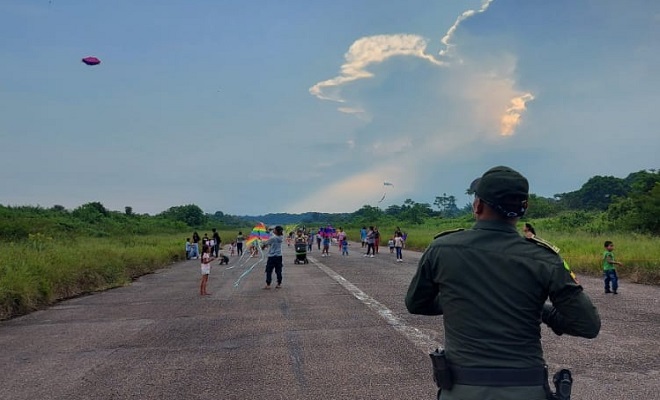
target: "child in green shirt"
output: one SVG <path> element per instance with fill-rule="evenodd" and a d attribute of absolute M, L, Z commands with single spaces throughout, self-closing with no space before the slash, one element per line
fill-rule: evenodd
<path fill-rule="evenodd" d="M 617 294 L 618 286 L 618 279 L 616 271 L 615 265 L 622 266 L 624 265 L 621 262 L 615 261 L 613 252 L 614 246 L 613 242 L 609 241 L 605 241 L 604 246 L 605 250 L 603 254 L 603 264 L 604 278 L 605 294 L 610 293 Z M 610 282 L 611 286 L 612 290 L 610 290 Z"/>

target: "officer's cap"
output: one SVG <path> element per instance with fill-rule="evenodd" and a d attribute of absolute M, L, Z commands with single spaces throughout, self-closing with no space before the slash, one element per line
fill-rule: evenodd
<path fill-rule="evenodd" d="M 507 217 L 521 217 L 524 213 L 527 207 L 527 203 L 529 187 L 527 179 L 518 172 L 506 166 L 496 166 L 485 172 L 481 177 L 474 180 L 470 186 L 470 191 L 490 205 L 503 215 Z"/>

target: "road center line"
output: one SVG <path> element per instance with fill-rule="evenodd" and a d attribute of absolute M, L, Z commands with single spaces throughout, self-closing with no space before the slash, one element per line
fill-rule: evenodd
<path fill-rule="evenodd" d="M 311 262 L 346 289 L 350 293 L 368 307 L 373 310 L 391 326 L 417 347 L 427 353 L 439 346 L 433 341 L 429 336 L 413 326 L 408 325 L 394 314 L 391 310 L 367 294 L 330 268 L 319 262 L 314 259 L 310 258 Z"/>

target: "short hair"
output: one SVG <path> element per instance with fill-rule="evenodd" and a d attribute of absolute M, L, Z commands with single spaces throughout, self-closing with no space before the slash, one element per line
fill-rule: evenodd
<path fill-rule="evenodd" d="M 608 240 L 609 241 L 605 241 L 604 243 L 604 247 L 607 247 L 611 245 L 612 243 L 613 245 L 613 242 Z"/>

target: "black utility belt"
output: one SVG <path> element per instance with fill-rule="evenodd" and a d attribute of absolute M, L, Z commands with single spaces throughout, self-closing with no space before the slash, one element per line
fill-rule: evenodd
<path fill-rule="evenodd" d="M 495 387 L 518 386 L 543 386 L 547 381 L 546 369 L 544 366 L 529 368 L 487 368 L 461 367 L 450 364 L 451 377 L 454 384 L 477 386 L 490 386 Z"/>
<path fill-rule="evenodd" d="M 546 366 L 542 366 L 527 368 L 504 368 L 482 367 L 462 367 L 449 363 L 443 350 L 436 349 L 430 356 L 433 364 L 434 379 L 440 388 L 448 390 L 455 384 L 475 386 L 507 387 L 510 386 L 543 386 L 547 385 L 547 370 Z"/>

